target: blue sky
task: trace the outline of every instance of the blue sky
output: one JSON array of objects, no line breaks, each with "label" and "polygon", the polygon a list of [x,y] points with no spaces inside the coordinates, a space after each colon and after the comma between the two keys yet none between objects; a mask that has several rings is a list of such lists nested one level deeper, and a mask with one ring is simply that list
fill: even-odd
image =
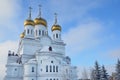
[{"label": "blue sky", "polygon": [[20,33],[24,31],[24,24],[23,26],[24,21],[28,16],[28,8],[30,5],[33,9],[32,10],[32,18],[34,19],[38,14],[38,5],[41,4],[42,6],[42,17],[47,20],[49,29],[49,35],[51,35],[51,26],[53,25],[54,21],[54,12],[58,13],[58,22],[62,27],[62,38],[65,42],[67,44],[66,49],[66,55],[68,55],[71,57],[73,65],[89,67],[93,66],[95,61],[97,60],[101,65],[103,64],[107,66],[112,66],[116,64],[118,58],[120,58],[120,8],[120,0],[0,0],[1,1],[0,6],[0,51],[0,65],[1,65],[3,69],[3,73],[5,69],[4,66],[6,64],[7,52],[9,50],[15,50],[15,52],[18,45],[19,37]]}]

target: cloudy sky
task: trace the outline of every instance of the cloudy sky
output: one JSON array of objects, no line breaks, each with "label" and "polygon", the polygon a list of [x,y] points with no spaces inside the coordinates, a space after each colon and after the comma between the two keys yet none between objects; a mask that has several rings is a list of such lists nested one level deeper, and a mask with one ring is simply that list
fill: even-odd
[{"label": "cloudy sky", "polygon": [[24,21],[28,16],[28,7],[31,6],[32,8],[32,18],[34,19],[38,14],[38,5],[41,4],[42,6],[42,17],[47,20],[49,29],[49,35],[51,35],[51,26],[53,25],[54,21],[54,12],[58,13],[58,22],[62,27],[62,38],[65,42],[67,44],[66,49],[66,55],[70,56],[72,60],[72,64],[75,65],[82,67],[91,67],[93,66],[95,61],[97,60],[98,61],[100,65],[101,65],[105,64],[108,69],[112,68],[109,66],[115,66],[116,63],[118,58],[120,58],[120,8],[120,0],[0,0],[0,67],[1,65],[0,74],[0,80],[3,80],[3,78],[5,74],[5,66],[7,59],[7,54],[8,50],[17,51],[17,49],[18,43],[20,39],[19,37],[20,33],[24,31],[24,24],[23,26]]}]

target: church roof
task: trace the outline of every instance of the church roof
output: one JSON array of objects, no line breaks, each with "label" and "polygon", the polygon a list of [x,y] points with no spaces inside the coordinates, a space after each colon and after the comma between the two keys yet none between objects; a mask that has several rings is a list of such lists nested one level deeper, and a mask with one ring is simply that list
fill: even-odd
[{"label": "church roof", "polygon": [[37,64],[36,59],[31,59],[25,64],[36,64],[36,62]]},{"label": "church roof", "polygon": [[8,65],[17,66],[21,65],[18,63],[8,63]]},{"label": "church roof", "polygon": [[[53,47],[49,46],[45,46],[39,51],[44,52],[54,51],[55,53],[55,49]],[[51,48],[51,49],[50,50],[50,48]]]}]

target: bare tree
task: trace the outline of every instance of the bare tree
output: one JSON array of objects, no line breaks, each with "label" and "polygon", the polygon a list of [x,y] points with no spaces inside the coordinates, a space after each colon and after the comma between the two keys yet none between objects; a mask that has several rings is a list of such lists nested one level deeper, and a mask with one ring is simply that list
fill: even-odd
[{"label": "bare tree", "polygon": [[88,74],[85,68],[84,67],[82,74],[82,79],[88,79]]}]

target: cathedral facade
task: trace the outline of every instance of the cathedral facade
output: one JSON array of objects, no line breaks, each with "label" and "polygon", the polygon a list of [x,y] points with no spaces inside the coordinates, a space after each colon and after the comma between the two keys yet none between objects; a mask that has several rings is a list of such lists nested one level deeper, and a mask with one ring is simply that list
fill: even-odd
[{"label": "cathedral facade", "polygon": [[76,67],[71,65],[71,60],[69,56],[66,56],[65,49],[66,44],[65,44],[61,38],[61,33],[62,29],[60,25],[57,22],[57,15],[55,15],[55,22],[51,28],[52,34],[52,36],[49,36],[48,32],[48,28],[47,21],[43,18],[41,16],[41,9],[39,6],[39,12],[38,17],[33,20],[32,21],[31,14],[31,7],[30,9],[28,18],[25,20],[24,25],[24,30],[22,34],[21,32],[20,39],[18,50],[16,54],[10,51],[8,51],[8,57],[6,67],[7,68],[6,73],[4,80],[77,80],[77,72]]}]

